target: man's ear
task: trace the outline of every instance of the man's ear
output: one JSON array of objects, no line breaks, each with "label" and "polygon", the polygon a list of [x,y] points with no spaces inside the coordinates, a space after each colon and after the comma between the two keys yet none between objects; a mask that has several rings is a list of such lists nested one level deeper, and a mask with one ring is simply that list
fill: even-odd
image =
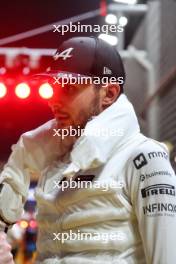
[{"label": "man's ear", "polygon": [[120,87],[118,83],[114,84],[108,84],[105,88],[104,86],[104,91],[102,99],[102,107],[103,109],[108,107],[115,102],[118,97],[119,97],[120,93]]}]

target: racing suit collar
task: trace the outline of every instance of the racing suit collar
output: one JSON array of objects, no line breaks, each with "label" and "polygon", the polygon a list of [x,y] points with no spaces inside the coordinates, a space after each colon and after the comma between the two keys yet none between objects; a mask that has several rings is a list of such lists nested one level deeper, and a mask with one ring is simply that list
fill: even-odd
[{"label": "racing suit collar", "polygon": [[87,123],[85,128],[84,133],[75,143],[71,152],[71,164],[63,174],[67,177],[71,177],[80,170],[86,170],[91,168],[95,168],[105,164],[112,154],[115,149],[117,150],[120,148],[130,140],[132,140],[136,135],[140,133],[140,130],[137,118],[133,107],[126,95],[122,94],[114,104],[113,104]]}]

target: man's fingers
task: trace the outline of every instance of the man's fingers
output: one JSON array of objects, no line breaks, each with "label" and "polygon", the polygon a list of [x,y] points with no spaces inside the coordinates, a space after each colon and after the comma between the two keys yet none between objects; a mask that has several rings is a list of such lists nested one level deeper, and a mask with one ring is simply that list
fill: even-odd
[{"label": "man's fingers", "polygon": [[2,262],[0,262],[0,263],[7,264],[14,264],[13,257],[13,256],[10,252],[9,254],[5,256],[2,258]]},{"label": "man's fingers", "polygon": [[4,263],[9,264],[13,264],[14,263],[13,258],[13,254],[12,256],[11,252],[6,253],[8,252],[0,252],[0,263],[2,264],[6,264]]},{"label": "man's fingers", "polygon": [[12,249],[10,244],[7,241],[7,236],[4,232],[0,232],[0,264],[2,263],[5,264],[14,264],[13,257],[13,255],[11,253],[11,249]]}]

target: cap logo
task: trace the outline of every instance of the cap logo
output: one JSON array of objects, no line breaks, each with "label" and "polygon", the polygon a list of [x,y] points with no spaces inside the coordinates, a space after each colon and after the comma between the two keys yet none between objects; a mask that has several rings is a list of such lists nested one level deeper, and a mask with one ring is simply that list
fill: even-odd
[{"label": "cap logo", "polygon": [[61,54],[58,50],[56,53],[53,57],[54,60],[58,60],[59,58],[63,58],[61,59],[65,60],[73,56],[72,54],[71,56],[71,52],[72,52],[74,48],[71,47],[67,49],[61,52]]},{"label": "cap logo", "polygon": [[104,67],[103,70],[103,74],[107,74],[111,75],[112,73],[111,69],[107,68],[109,67]]}]

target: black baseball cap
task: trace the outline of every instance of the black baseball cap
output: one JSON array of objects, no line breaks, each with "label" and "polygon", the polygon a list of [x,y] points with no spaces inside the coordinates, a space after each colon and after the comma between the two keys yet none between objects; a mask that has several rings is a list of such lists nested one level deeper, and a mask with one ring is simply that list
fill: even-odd
[{"label": "black baseball cap", "polygon": [[123,78],[123,85],[121,84],[122,89],[125,81],[125,72],[123,64],[121,57],[116,48],[112,46],[103,40],[99,38],[93,37],[75,37],[67,40],[62,43],[58,48],[56,52],[53,57],[50,67],[43,73],[36,75],[47,77],[52,77],[56,76],[61,77],[67,74],[68,77],[70,73],[73,77],[78,76],[86,76],[103,78],[104,77],[108,77],[108,79],[112,77],[118,78],[121,77]]}]

